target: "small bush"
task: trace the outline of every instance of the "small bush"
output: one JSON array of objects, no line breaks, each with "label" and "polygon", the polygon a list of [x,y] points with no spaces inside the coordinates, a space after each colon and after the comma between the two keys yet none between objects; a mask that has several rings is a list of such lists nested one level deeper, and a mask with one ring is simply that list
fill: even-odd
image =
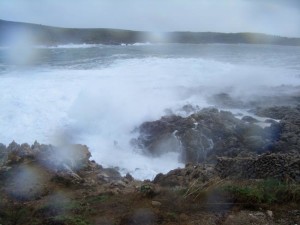
[{"label": "small bush", "polygon": [[261,192],[256,189],[254,189],[250,187],[244,187],[232,186],[228,186],[224,188],[225,191],[229,193],[229,195],[233,198],[235,202],[242,203],[249,203],[247,202],[256,203],[260,203],[263,201],[263,197]]},{"label": "small bush", "polygon": [[8,204],[10,205],[6,205],[5,208],[2,209],[0,215],[0,222],[1,224],[12,225],[19,225],[24,224],[29,222],[31,218],[31,213],[30,209],[21,205],[17,204]]},{"label": "small bush", "polygon": [[238,185],[234,184],[223,187],[223,190],[228,193],[232,197],[235,202],[242,203],[246,203],[259,204],[263,203],[270,204],[275,203],[296,202],[300,201],[300,186],[296,184],[286,184],[274,179],[268,179],[266,180],[257,182],[246,186],[244,185]]},{"label": "small bush", "polygon": [[140,188],[140,192],[144,197],[148,197],[151,198],[155,196],[155,191],[154,186],[149,184],[144,184],[146,185],[142,185]]},{"label": "small bush", "polygon": [[67,225],[90,225],[90,223],[88,222],[83,218],[79,216],[58,216],[53,218],[52,217],[52,222],[59,224],[61,223]]},{"label": "small bush", "polygon": [[101,195],[93,196],[89,196],[86,200],[87,202],[91,204],[100,203],[108,201],[111,197],[111,195],[109,194],[99,194]]},{"label": "small bush", "polygon": [[176,222],[174,221],[178,221],[178,216],[176,212],[167,212],[166,214],[166,218],[171,221]]}]

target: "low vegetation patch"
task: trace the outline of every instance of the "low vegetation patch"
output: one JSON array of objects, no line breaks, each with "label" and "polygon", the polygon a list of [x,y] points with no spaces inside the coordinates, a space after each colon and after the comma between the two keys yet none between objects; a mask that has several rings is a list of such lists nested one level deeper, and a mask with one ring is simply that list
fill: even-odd
[{"label": "low vegetation patch", "polygon": [[264,204],[281,203],[292,202],[300,202],[300,185],[295,183],[290,184],[288,183],[284,183],[280,181],[273,179],[266,179],[268,180],[258,181],[251,184],[239,184],[225,185],[222,189],[229,194],[236,203],[241,203]]},{"label": "low vegetation patch", "polygon": [[189,188],[182,190],[178,193],[186,199],[203,204],[227,205],[226,204],[245,206],[247,208],[256,208],[264,205],[269,206],[272,204],[295,203],[300,203],[300,183],[287,183],[274,179],[267,179],[265,180],[216,180],[205,184],[201,183],[193,183]]}]

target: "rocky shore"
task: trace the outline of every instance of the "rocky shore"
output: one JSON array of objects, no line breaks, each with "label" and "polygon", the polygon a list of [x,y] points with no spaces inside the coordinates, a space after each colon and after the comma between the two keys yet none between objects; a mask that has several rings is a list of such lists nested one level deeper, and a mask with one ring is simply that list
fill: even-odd
[{"label": "rocky shore", "polygon": [[136,180],[129,174],[123,177],[116,169],[103,167],[90,159],[91,154],[87,146],[78,144],[60,146],[46,145],[36,142],[32,145],[13,142],[7,146],[0,144],[0,224],[85,225],[89,224],[118,225],[144,225],[160,224],[164,225],[179,224],[189,225],[204,224],[300,224],[300,122],[300,107],[256,108],[253,112],[257,115],[271,118],[265,122],[269,126],[261,126],[254,117],[244,116],[240,119],[232,113],[212,108],[197,110],[186,117],[170,114],[156,121],[144,122],[138,129],[140,136],[132,141],[132,145],[152,157],[156,157],[168,151],[180,151],[182,162],[186,163],[186,168],[175,169],[166,174],[158,174],[153,181],[148,180],[142,181]]},{"label": "rocky shore", "polygon": [[258,108],[252,110],[257,116],[269,117],[262,122],[250,116],[236,115],[228,111],[224,111],[213,108],[206,108],[195,112],[186,117],[175,115],[171,115],[165,116],[158,120],[143,123],[138,129],[140,135],[136,139],[132,140],[132,144],[150,154],[154,156],[158,156],[169,151],[181,152],[181,160],[185,163],[211,163],[216,162],[217,158],[222,156],[231,157],[249,157],[268,152],[300,152],[300,107],[284,107]]}]

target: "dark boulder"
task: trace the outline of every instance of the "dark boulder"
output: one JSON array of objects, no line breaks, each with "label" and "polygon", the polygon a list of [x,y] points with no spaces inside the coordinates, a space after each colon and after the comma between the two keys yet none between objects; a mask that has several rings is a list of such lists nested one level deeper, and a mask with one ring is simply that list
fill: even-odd
[{"label": "dark boulder", "polygon": [[274,123],[268,128],[270,132],[269,132],[275,139],[274,143],[272,147],[272,151],[281,152],[286,152],[295,151],[300,152],[300,111],[299,106],[294,108],[290,107],[278,107],[276,108],[276,112],[281,115],[280,119],[281,119],[279,123]]},{"label": "dark boulder", "polygon": [[243,115],[242,120],[249,123],[255,123],[260,122],[258,120],[250,116],[244,116]]},{"label": "dark boulder", "polygon": [[190,163],[185,166],[185,168],[180,169],[182,168],[172,170],[170,171],[166,174],[158,174],[153,181],[153,183],[158,184],[161,186],[166,187],[186,187],[196,182],[199,183],[204,183],[216,177],[217,174],[215,173],[214,168],[212,165],[206,164],[208,165],[192,164]]},{"label": "dark boulder", "polygon": [[219,158],[217,163],[215,167],[216,172],[220,175],[221,178],[242,179],[262,179],[273,178],[287,182],[300,182],[300,154],[298,153],[293,152],[286,154],[264,154],[259,156],[251,157],[241,157],[231,158],[223,157]]},{"label": "dark boulder", "polygon": [[162,117],[160,120],[143,123],[138,129],[140,134],[138,138],[132,141],[137,148],[141,148],[146,153],[154,156],[158,156],[171,151],[181,153],[181,160],[185,163],[191,162],[195,163],[208,161],[213,162],[217,156],[237,156],[246,152],[262,153],[268,150],[277,136],[268,134],[272,130],[263,128],[259,126],[236,118],[231,112],[221,111],[214,108],[205,108],[186,117],[183,117],[174,115]]},{"label": "dark boulder", "polygon": [[241,100],[234,98],[227,93],[218,93],[220,94],[216,94],[208,98],[209,101],[216,105],[220,107],[231,108],[244,108],[245,106],[245,105]]},{"label": "dark boulder", "polygon": [[300,110],[296,107],[288,106],[274,106],[272,107],[257,107],[256,109],[252,110],[257,116],[266,117],[279,120],[283,119],[285,116],[297,113]]}]

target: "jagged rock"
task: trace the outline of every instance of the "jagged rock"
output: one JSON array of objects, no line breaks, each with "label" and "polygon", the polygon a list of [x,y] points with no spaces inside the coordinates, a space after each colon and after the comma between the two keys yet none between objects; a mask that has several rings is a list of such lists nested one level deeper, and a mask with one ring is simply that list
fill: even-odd
[{"label": "jagged rock", "polygon": [[6,146],[0,143],[0,167],[4,165],[6,163],[7,159],[7,153]]},{"label": "jagged rock", "polygon": [[263,122],[267,123],[272,124],[277,124],[278,122],[272,119],[267,119]]},{"label": "jagged rock", "polygon": [[181,109],[183,111],[187,114],[195,113],[195,112],[200,110],[199,106],[194,106],[190,104],[186,104],[188,105],[184,105]]},{"label": "jagged rock", "polygon": [[[95,163],[89,160],[91,154],[86,145],[70,145],[58,147],[48,145],[40,144],[36,141],[31,147],[27,143],[20,145],[13,141],[7,148],[3,145],[0,146],[2,148],[0,153],[1,157],[0,172],[1,179],[6,182],[8,188],[6,192],[15,199],[30,200],[39,198],[44,192],[44,186],[48,186],[51,187],[56,185],[68,187],[73,186],[80,186],[89,188],[94,187],[98,184],[114,184],[113,190],[122,189],[134,189],[130,186],[133,181],[126,180],[127,183],[123,182],[120,174],[116,169],[108,168],[106,169]],[[24,165],[28,165],[29,169],[23,170],[28,172],[29,182],[31,178],[36,178],[38,182],[32,181],[33,184],[20,183],[18,177],[25,177],[28,175],[20,173],[20,168]],[[110,190],[113,186],[107,186],[102,188]],[[41,174],[44,179],[41,179]],[[35,168],[33,172],[32,168]],[[18,186],[13,185],[18,184]]]},{"label": "jagged rock", "polygon": [[18,144],[14,141],[11,143],[10,143],[6,149],[7,153],[7,163],[9,164],[13,164],[19,162],[21,160],[21,156],[20,145]]},{"label": "jagged rock", "polygon": [[218,162],[215,167],[216,172],[223,178],[246,179],[261,179],[272,178],[280,180],[287,182],[300,182],[300,154],[296,153],[291,153],[289,154],[264,154],[260,156],[244,158],[229,158],[223,157],[218,159]]},{"label": "jagged rock", "polygon": [[20,146],[19,144],[18,144],[14,141],[12,142],[8,145],[7,150],[9,152],[17,152],[19,150]]},{"label": "jagged rock", "polygon": [[[180,116],[173,115],[163,117],[159,120],[151,122],[144,122],[139,128],[140,136],[132,142],[135,146],[144,150],[145,152],[154,156],[158,156],[170,151],[181,153],[181,161],[186,163],[190,162],[195,163],[215,160],[215,156],[237,156],[246,152],[262,153],[268,150],[277,136],[268,134],[273,131],[272,129],[264,129],[254,124],[250,124],[234,117],[232,113],[211,108],[205,108],[185,118]],[[276,126],[274,125],[274,130]]]},{"label": "jagged rock", "polygon": [[69,186],[73,184],[79,184],[84,182],[84,179],[82,178],[77,174],[71,171],[69,172],[65,172],[61,171],[56,173],[55,174],[52,178],[51,181],[57,183],[62,184],[68,187]]},{"label": "jagged rock", "polygon": [[2,154],[4,154],[7,150],[5,145],[1,143],[0,144],[0,156],[1,158]]},{"label": "jagged rock", "polygon": [[261,150],[262,146],[266,145],[265,144],[264,139],[263,141],[263,137],[259,136],[255,135],[257,136],[248,136],[244,138],[244,143],[246,148],[251,151],[258,152]]},{"label": "jagged rock", "polygon": [[133,181],[134,179],[130,173],[127,173],[125,176],[125,178],[129,181]]},{"label": "jagged rock", "polygon": [[217,175],[216,174],[212,165],[201,165],[187,164],[185,168],[183,169],[178,169],[172,170],[165,175],[161,174],[162,173],[159,174],[154,178],[153,183],[158,184],[162,186],[169,187],[186,187],[190,185],[192,183],[196,181],[201,183],[205,183]]},{"label": "jagged rock", "polygon": [[235,99],[232,97],[227,93],[218,93],[220,94],[216,94],[210,97],[209,100],[213,103],[221,107],[234,108],[241,108],[245,107],[243,102],[237,99]]},{"label": "jagged rock", "polygon": [[284,106],[272,106],[274,107],[269,107],[263,108],[265,107],[259,107],[253,110],[252,110],[256,115],[264,117],[269,117],[269,118],[281,120],[282,119],[286,116],[288,115],[297,113],[299,110],[299,105],[298,107]]},{"label": "jagged rock", "polygon": [[293,107],[276,107],[269,109],[264,110],[271,113],[274,109],[276,114],[273,118],[276,117],[281,119],[279,123],[272,123],[269,128],[269,134],[273,134],[273,138],[276,139],[271,147],[271,150],[277,152],[287,152],[296,151],[300,152],[300,106],[292,108]]},{"label": "jagged rock", "polygon": [[115,181],[118,180],[118,181],[122,179],[122,177],[119,172],[115,169],[111,168],[107,168],[105,169],[101,169],[97,175],[97,179],[100,181],[105,182]]},{"label": "jagged rock", "polygon": [[258,121],[258,120],[250,116],[243,116],[242,119],[243,121],[251,123],[257,123]]},{"label": "jagged rock", "polygon": [[88,165],[89,159],[91,155],[86,145],[80,145],[76,144],[78,145],[71,145],[59,147],[55,147],[50,145],[39,145],[40,152],[36,149],[38,145],[33,146],[34,151],[37,151],[36,157],[37,157],[39,161],[50,169],[57,170],[64,170],[66,169],[66,165],[70,168],[75,171],[85,167]]}]

